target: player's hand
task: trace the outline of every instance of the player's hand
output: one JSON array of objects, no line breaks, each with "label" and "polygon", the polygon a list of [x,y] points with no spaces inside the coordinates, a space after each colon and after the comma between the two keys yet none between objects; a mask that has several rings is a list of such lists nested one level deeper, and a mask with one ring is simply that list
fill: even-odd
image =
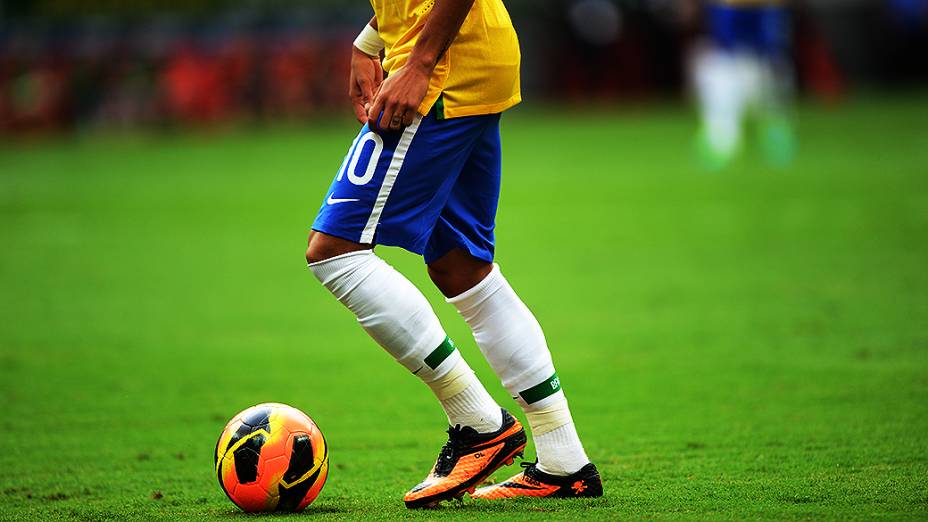
[{"label": "player's hand", "polygon": [[[375,96],[374,101],[367,114],[372,127],[376,125],[380,129],[398,130],[413,123],[419,106],[427,94],[430,82],[431,70],[427,67],[414,65],[409,63],[389,76],[383,83]],[[382,111],[382,115],[378,124],[377,119]]]},{"label": "player's hand", "polygon": [[352,54],[350,67],[349,88],[349,94],[356,117],[362,125],[368,122],[368,113],[374,98],[374,94],[382,83],[384,74],[379,57],[371,57],[352,45]]}]

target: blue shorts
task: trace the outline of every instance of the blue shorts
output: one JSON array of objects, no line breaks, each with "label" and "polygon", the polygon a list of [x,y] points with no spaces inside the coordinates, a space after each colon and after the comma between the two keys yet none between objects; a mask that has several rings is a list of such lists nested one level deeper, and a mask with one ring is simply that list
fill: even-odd
[{"label": "blue shorts", "polygon": [[501,151],[498,114],[438,120],[434,110],[425,117],[417,116],[413,124],[401,131],[372,131],[366,124],[355,139],[333,181],[312,226],[313,230],[362,244],[397,246],[423,256],[428,264],[458,247],[489,263],[494,259],[494,231],[501,179]]},{"label": "blue shorts", "polygon": [[789,14],[785,8],[779,5],[733,6],[722,4],[710,4],[708,8],[708,22],[713,41],[720,47],[728,51],[747,50],[769,58],[782,58],[789,48],[790,31]]}]

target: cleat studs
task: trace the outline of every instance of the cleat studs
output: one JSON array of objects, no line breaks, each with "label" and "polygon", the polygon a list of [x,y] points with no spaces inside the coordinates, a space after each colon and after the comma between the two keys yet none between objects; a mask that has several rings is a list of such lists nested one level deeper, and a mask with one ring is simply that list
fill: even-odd
[{"label": "cleat studs", "polygon": [[513,464],[514,462],[514,458],[509,458],[503,463],[508,466]]}]

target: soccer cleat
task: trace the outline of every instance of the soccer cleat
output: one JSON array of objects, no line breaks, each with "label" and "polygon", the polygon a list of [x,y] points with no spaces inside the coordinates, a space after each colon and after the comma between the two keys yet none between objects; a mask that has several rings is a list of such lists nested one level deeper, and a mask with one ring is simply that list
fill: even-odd
[{"label": "soccer cleat", "polygon": [[519,497],[542,497],[565,498],[598,497],[602,496],[603,492],[602,482],[597,469],[591,462],[570,476],[557,476],[548,474],[538,470],[535,463],[523,463],[524,471],[499,484],[483,487],[472,493],[472,498],[492,500]]},{"label": "soccer cleat", "polygon": [[404,500],[407,508],[433,507],[442,501],[460,498],[467,492],[473,492],[478,484],[503,465],[512,465],[516,456],[521,456],[527,441],[525,432],[521,424],[503,408],[502,413],[503,423],[498,431],[482,435],[472,428],[457,426],[448,429],[449,439],[442,449],[435,464],[426,479],[405,494]]}]

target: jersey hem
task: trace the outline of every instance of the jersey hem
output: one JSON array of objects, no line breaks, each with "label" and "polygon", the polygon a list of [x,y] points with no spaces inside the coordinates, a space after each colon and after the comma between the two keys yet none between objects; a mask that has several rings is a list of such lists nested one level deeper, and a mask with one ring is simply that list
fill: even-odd
[{"label": "jersey hem", "polygon": [[449,107],[447,103],[444,106],[444,111],[445,119],[472,116],[484,115],[500,113],[518,104],[522,101],[521,94],[517,93],[505,101],[493,104],[461,106],[455,106]]}]

